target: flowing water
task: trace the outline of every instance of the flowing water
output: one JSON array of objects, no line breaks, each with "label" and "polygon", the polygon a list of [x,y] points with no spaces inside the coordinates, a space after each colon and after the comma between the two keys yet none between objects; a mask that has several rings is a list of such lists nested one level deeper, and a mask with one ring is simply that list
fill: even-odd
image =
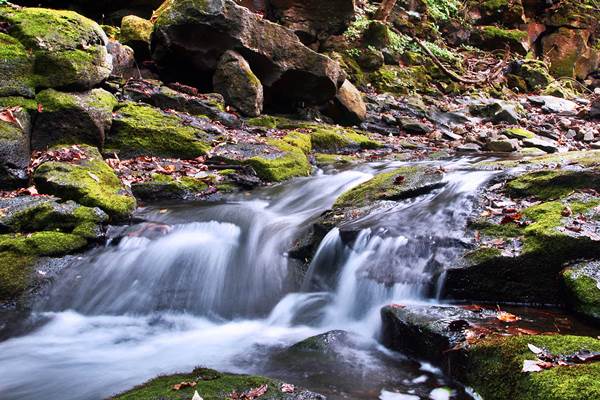
[{"label": "flowing water", "polygon": [[[449,383],[436,370],[383,348],[377,342],[379,306],[394,301],[413,302],[432,301],[442,283],[433,281],[435,274],[453,261],[466,245],[462,233],[477,190],[492,174],[470,169],[468,161],[444,163],[446,186],[425,195],[401,202],[385,202],[352,225],[333,229],[322,241],[302,283],[298,280],[287,252],[309,225],[333,204],[339,194],[401,163],[372,164],[345,171],[329,171],[221,202],[149,207],[138,214],[146,222],[130,227],[122,237],[81,257],[60,273],[46,295],[35,303],[29,331],[0,343],[0,399],[101,399],[160,374],[189,370],[199,365],[232,372],[268,374],[325,394],[332,399],[362,399],[385,398],[388,390],[412,393],[427,398],[432,390]],[[338,357],[332,359],[293,359],[285,349],[299,340],[334,329],[342,329],[353,333],[347,344],[335,349]]]}]

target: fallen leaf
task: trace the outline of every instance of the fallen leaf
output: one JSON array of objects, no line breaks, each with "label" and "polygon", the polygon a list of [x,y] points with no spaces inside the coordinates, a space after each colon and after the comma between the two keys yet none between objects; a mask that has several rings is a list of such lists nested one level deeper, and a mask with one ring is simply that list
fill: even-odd
[{"label": "fallen leaf", "polygon": [[532,344],[528,344],[528,346],[529,350],[533,352],[533,353],[537,355],[543,353],[544,351],[544,350]]},{"label": "fallen leaf", "polygon": [[91,172],[88,171],[88,175],[95,181],[98,183],[100,182],[100,181],[99,177]]},{"label": "fallen leaf", "polygon": [[281,392],[286,393],[293,393],[295,390],[295,386],[292,384],[283,383],[281,386]]},{"label": "fallen leaf", "polygon": [[523,363],[522,372],[538,372],[542,371],[542,368],[538,365],[538,361],[534,360],[524,360]]},{"label": "fallen leaf", "polygon": [[184,388],[190,387],[192,388],[196,386],[197,384],[196,382],[190,381],[184,381],[178,384],[174,384],[172,387],[172,390],[177,391],[178,391]]},{"label": "fallen leaf", "polygon": [[519,320],[522,319],[513,314],[507,312],[501,311],[499,311],[496,317],[499,320],[505,322],[514,322]]}]

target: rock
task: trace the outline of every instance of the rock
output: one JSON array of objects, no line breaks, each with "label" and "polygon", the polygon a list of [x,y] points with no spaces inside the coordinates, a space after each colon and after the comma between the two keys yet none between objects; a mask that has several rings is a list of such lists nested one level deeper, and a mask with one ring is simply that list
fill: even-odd
[{"label": "rock", "polygon": [[[592,337],[565,335],[520,334],[519,330],[533,332],[541,325],[531,325],[522,320],[507,323],[499,320],[499,314],[493,310],[475,306],[469,309],[453,306],[437,306],[391,305],[382,309],[382,341],[394,350],[411,354],[419,359],[427,359],[436,363],[455,379],[470,387],[483,398],[493,400],[513,399],[518,400],[543,399],[593,400],[600,392],[600,385],[596,382],[600,375],[600,364],[595,362],[576,365],[554,365],[549,369],[533,373],[522,372],[524,360],[537,360],[531,348],[547,349],[551,354],[566,355],[585,350],[600,351],[600,341]],[[536,323],[547,324],[550,328],[555,322],[554,316],[536,315]]]},{"label": "rock", "polygon": [[73,200],[83,205],[91,207],[98,207],[108,214],[112,219],[121,220],[128,218],[137,206],[135,200],[124,187],[114,172],[103,160],[97,149],[84,145],[77,147],[83,151],[84,158],[70,162],[49,161],[40,165],[34,172],[34,181],[40,193],[54,195],[65,200]]},{"label": "rock", "polygon": [[227,50],[234,50],[243,56],[264,87],[265,95],[273,104],[290,106],[302,102],[309,104],[323,104],[334,98],[346,75],[336,62],[307,48],[291,31],[268,21],[229,0],[215,0],[199,1],[173,0],[167,2],[158,10],[152,42],[153,58],[165,79],[200,85],[213,74],[220,59]]},{"label": "rock", "polygon": [[343,33],[352,21],[354,17],[354,0],[333,0],[324,2],[319,0],[269,0],[269,6],[270,10],[269,17],[275,21],[293,30],[300,38],[305,43],[311,43],[317,40],[320,40],[332,35],[338,35]]},{"label": "rock", "polygon": [[567,77],[580,79],[584,79],[593,71],[598,68],[600,60],[600,53],[595,49],[588,47],[590,32],[584,29],[571,29],[567,27],[560,27],[557,31],[542,38],[542,51],[545,57],[549,59],[551,73],[558,77]]},{"label": "rock", "polygon": [[529,91],[537,91],[545,89],[554,79],[549,72],[548,66],[542,60],[521,60],[514,68],[513,74],[514,74],[522,78],[525,82]]},{"label": "rock", "polygon": [[359,50],[359,53],[356,57],[356,61],[361,68],[365,71],[369,72],[373,72],[378,70],[384,65],[385,61],[383,53],[379,50],[375,48],[371,47],[367,47],[367,48]]},{"label": "rock", "polygon": [[131,79],[126,84],[123,89],[127,98],[136,102],[143,102],[162,109],[170,109],[195,115],[202,115],[218,121],[229,127],[239,127],[241,123],[239,118],[233,114],[225,111],[224,99],[222,95],[216,93],[202,94],[192,88],[180,85],[165,86],[161,82],[137,79]]},{"label": "rock", "polygon": [[600,118],[600,98],[597,98],[591,105],[589,110],[588,117],[593,119],[596,118],[596,119]]},{"label": "rock", "polygon": [[213,88],[224,96],[225,100],[246,116],[253,117],[259,116],[262,112],[264,98],[263,91],[263,87],[260,81],[252,71],[249,65],[241,55],[234,51],[227,51],[220,59],[213,77]]},{"label": "rock", "polygon": [[151,156],[191,159],[204,155],[209,151],[211,138],[209,134],[202,129],[202,118],[197,118],[184,114],[179,114],[174,112],[168,113],[150,106],[128,102],[121,105],[117,110],[114,117],[110,135],[106,143],[106,149],[110,152],[117,152],[120,158],[131,158],[142,155]]},{"label": "rock", "polygon": [[585,316],[600,322],[600,262],[596,261],[589,261],[576,264],[568,267],[562,271],[562,277],[568,292],[568,301],[575,310]]},{"label": "rock", "polygon": [[27,52],[27,50],[17,39],[0,32],[0,75],[2,78],[0,81],[0,97],[7,96],[15,96],[34,97],[36,82],[33,72],[33,62],[34,58]]},{"label": "rock", "polygon": [[[15,118],[14,122],[5,121],[0,119],[0,187],[8,189],[23,186],[28,182],[28,174],[27,170],[30,158],[30,140],[31,124],[29,115],[27,111],[20,107],[15,108],[11,108],[10,112]],[[0,107],[0,113],[7,112],[5,108]]]},{"label": "rock", "polygon": [[513,152],[519,150],[520,148],[518,140],[516,139],[498,138],[500,139],[494,139],[489,141],[486,145],[487,150],[494,152]]},{"label": "rock", "polygon": [[132,183],[132,191],[136,198],[144,200],[161,200],[188,199],[199,198],[203,194],[208,191],[209,187],[205,180],[189,177],[184,177],[177,179],[167,175],[155,174],[148,181]]},{"label": "rock", "polygon": [[556,142],[539,138],[525,138],[523,142],[524,147],[533,147],[538,148],[548,153],[555,153],[559,151],[559,147]]},{"label": "rock", "polygon": [[577,103],[572,101],[552,96],[529,96],[528,100],[534,104],[541,106],[543,111],[550,113],[554,113],[562,115],[575,115],[577,111],[578,107]]},{"label": "rock", "polygon": [[13,198],[0,199],[0,208],[4,211],[0,219],[0,232],[17,232],[59,231],[65,233],[71,233],[89,239],[98,239],[102,234],[102,225],[109,220],[107,214],[100,209],[82,206],[72,201],[59,203],[58,198],[50,196],[22,196]]},{"label": "rock", "polygon": [[123,44],[131,47],[135,53],[135,58],[140,61],[146,60],[150,58],[150,41],[153,28],[153,25],[151,21],[132,15],[123,17],[121,24],[119,39]]},{"label": "rock", "polygon": [[456,148],[456,151],[465,153],[472,152],[477,152],[481,151],[481,146],[475,143],[467,143]]},{"label": "rock", "polygon": [[432,132],[433,130],[431,127],[417,119],[404,117],[400,119],[400,127],[404,130],[410,133],[421,134],[427,134]]},{"label": "rock", "polygon": [[295,353],[312,353],[317,352],[321,354],[326,353],[331,353],[335,354],[339,348],[352,347],[353,342],[358,339],[358,336],[349,332],[341,330],[334,330],[310,337],[289,347],[286,352]]},{"label": "rock", "polygon": [[498,0],[494,1],[488,1],[470,2],[468,6],[471,6],[470,15],[477,14],[479,18],[478,22],[486,24],[494,24],[498,23],[504,26],[517,26],[524,23],[526,20],[524,7],[521,0],[510,1],[506,0]]},{"label": "rock", "polygon": [[45,7],[55,9],[72,9],[90,18],[97,20],[101,20],[108,24],[118,25],[124,15],[133,14],[141,17],[148,18],[152,15],[153,10],[157,9],[163,2],[162,0],[130,0],[125,5],[122,1],[114,0],[104,0],[96,2],[91,2],[87,0],[20,0],[18,4],[33,7]]},{"label": "rock", "polygon": [[[37,87],[83,90],[89,89],[100,83],[110,75],[112,68],[112,61],[106,49],[107,37],[100,27],[94,22],[72,11],[62,11],[38,8],[15,8],[7,6],[0,6],[0,21],[8,25],[8,34],[19,41],[23,47],[31,51],[34,67],[31,75],[21,75],[26,72],[22,55],[16,47],[12,53],[18,59],[9,62],[12,76],[21,76],[20,80],[26,80]],[[20,93],[27,96],[26,90],[22,88]],[[3,63],[3,69],[8,65]]]},{"label": "rock", "polygon": [[484,26],[474,30],[471,36],[473,44],[485,50],[504,50],[507,46],[512,51],[525,56],[529,50],[530,46],[528,40],[528,33],[517,29],[504,29],[494,26]]},{"label": "rock", "polygon": [[129,78],[138,75],[135,66],[134,50],[130,47],[126,46],[115,40],[109,40],[107,47],[107,52],[112,56],[113,67],[111,75],[123,78]]},{"label": "rock", "polygon": [[332,118],[338,123],[345,125],[358,125],[366,119],[367,113],[367,109],[362,97],[361,93],[350,81],[346,80],[339,90],[335,98],[326,110],[326,114]]},{"label": "rock", "polygon": [[302,389],[297,387],[292,393],[285,393],[280,390],[284,382],[268,378],[256,376],[228,374],[204,368],[197,368],[186,374],[162,375],[123,393],[113,397],[114,400],[122,400],[136,398],[144,398],[147,393],[155,393],[158,398],[167,398],[172,397],[173,392],[172,388],[174,384],[179,384],[183,381],[196,382],[196,386],[183,388],[178,392],[182,397],[191,399],[195,391],[202,394],[205,399],[215,399],[222,398],[224,393],[240,392],[265,385],[268,389],[260,398],[266,400],[326,400],[325,396]]},{"label": "rock", "polygon": [[470,105],[469,110],[473,115],[480,116],[496,124],[505,123],[513,125],[517,125],[520,120],[519,112],[517,110],[518,106],[515,104],[503,101],[495,100],[490,101],[484,101]]},{"label": "rock", "polygon": [[517,139],[533,139],[537,136],[534,133],[522,128],[510,128],[502,132],[504,133],[502,134],[510,138]]},{"label": "rock", "polygon": [[102,89],[95,89],[81,93],[69,93],[59,92],[53,89],[46,89],[36,95],[36,100],[41,106],[34,125],[31,137],[31,147],[36,150],[43,150],[58,144],[87,144],[99,147],[104,146],[105,136],[109,131],[112,123],[112,109],[117,105],[117,101],[112,94]]}]

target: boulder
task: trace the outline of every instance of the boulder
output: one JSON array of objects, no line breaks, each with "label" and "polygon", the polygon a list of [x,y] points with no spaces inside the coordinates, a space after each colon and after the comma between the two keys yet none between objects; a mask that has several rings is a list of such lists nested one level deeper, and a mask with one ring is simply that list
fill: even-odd
[{"label": "boulder", "polygon": [[294,106],[299,103],[322,104],[334,98],[346,77],[338,63],[323,55],[317,53],[304,46],[290,30],[263,19],[258,15],[230,0],[209,0],[203,1],[169,0],[158,10],[152,42],[153,58],[163,77],[168,81],[176,80],[198,86],[206,86],[210,83],[219,61],[226,51],[233,50],[242,55],[264,87],[265,95],[271,104]]},{"label": "boulder", "polygon": [[300,38],[305,43],[311,43],[317,40],[325,38],[329,36],[342,34],[353,20],[355,13],[354,0],[332,0],[328,1],[314,0],[270,0],[268,17],[275,21],[293,30]]},{"label": "boulder", "polygon": [[471,40],[473,44],[485,50],[503,50],[507,48],[516,53],[523,55],[527,54],[530,48],[527,32],[516,29],[505,29],[494,26],[484,26],[474,30],[471,36]]},{"label": "boulder", "polygon": [[117,102],[113,95],[102,89],[93,89],[89,91],[80,93],[66,93],[57,91],[53,89],[46,89],[36,95],[36,100],[41,107],[35,122],[31,137],[31,145],[33,149],[42,150],[58,144],[87,144],[99,147],[104,146],[105,136],[109,131],[112,121],[112,112]]},{"label": "boulder", "polygon": [[596,98],[592,103],[588,114],[589,118],[600,118],[600,98]]},{"label": "boulder", "polygon": [[578,106],[575,102],[565,99],[553,96],[543,95],[545,96],[529,96],[528,99],[530,102],[536,105],[541,106],[543,111],[547,113],[553,113],[563,115],[575,115],[577,112]]},{"label": "boulder", "polygon": [[558,77],[566,77],[584,79],[593,71],[598,68],[600,61],[600,52],[588,46],[590,34],[588,30],[561,27],[555,32],[542,38],[542,51],[544,55],[549,60],[551,73]]},{"label": "boulder", "polygon": [[15,96],[34,97],[36,82],[33,72],[33,64],[34,58],[27,50],[17,39],[0,32],[0,75],[2,78],[0,81],[0,97],[7,96]]},{"label": "boulder", "polygon": [[22,76],[19,80],[25,80],[35,87],[83,90],[89,89],[100,83],[110,75],[112,68],[112,60],[106,48],[108,38],[98,24],[72,11],[62,11],[39,8],[15,8],[7,6],[0,6],[0,21],[6,25],[8,35],[15,39],[30,52],[33,63],[33,71],[30,75],[20,75],[27,71],[24,58],[16,43],[11,43],[14,49],[8,62],[0,62],[2,69],[10,70],[9,76]]},{"label": "boulder", "polygon": [[222,94],[227,102],[241,112],[244,116],[254,117],[258,116],[262,113],[264,99],[263,91],[263,87],[260,81],[252,71],[246,60],[238,53],[234,51],[227,51],[220,59],[213,77],[213,86],[214,90]]},{"label": "boulder", "polygon": [[589,318],[600,321],[600,261],[590,261],[575,264],[568,267],[562,271],[562,275],[568,294],[568,302],[575,311]]},{"label": "boulder", "polygon": [[336,96],[330,105],[326,109],[325,113],[339,123],[346,125],[358,125],[366,119],[367,113],[367,109],[362,97],[361,93],[350,81],[346,80],[339,90]]},{"label": "boulder", "polygon": [[0,113],[15,119],[11,122],[0,119],[0,187],[5,188],[13,188],[26,185],[28,178],[28,174],[27,170],[30,159],[30,142],[31,124],[29,115],[27,111],[20,107],[4,108],[0,107]]},{"label": "boulder", "polygon": [[56,196],[65,200],[72,200],[89,207],[98,207],[115,220],[122,220],[128,218],[136,207],[136,201],[124,186],[114,172],[103,160],[101,155],[97,149],[86,145],[82,145],[74,148],[79,154],[71,161],[49,161],[40,165],[34,172],[34,181],[39,192]]},{"label": "boulder", "polygon": [[140,76],[135,66],[134,50],[130,47],[122,44],[115,40],[109,40],[107,46],[107,50],[112,57],[113,67],[111,75],[122,78],[128,78],[134,76]]},{"label": "boulder", "polygon": [[123,15],[133,14],[145,18],[149,18],[152,14],[153,10],[157,9],[163,2],[163,0],[130,0],[125,3],[118,0],[104,0],[92,2],[88,0],[19,0],[17,4],[33,7],[45,7],[55,9],[72,9],[90,18],[97,20],[102,20],[107,23],[118,24]]},{"label": "boulder", "polygon": [[150,41],[153,28],[153,25],[151,21],[132,15],[122,18],[119,39],[122,43],[129,46],[134,50],[136,59],[142,61],[150,58]]},{"label": "boulder", "polygon": [[536,138],[527,138],[523,140],[523,147],[532,147],[540,149],[547,153],[555,153],[559,151],[559,146],[557,142],[546,139]]},{"label": "boulder", "polygon": [[499,138],[495,138],[497,139],[493,139],[486,143],[487,150],[494,152],[511,152],[516,151],[520,149],[519,143],[517,139]]}]

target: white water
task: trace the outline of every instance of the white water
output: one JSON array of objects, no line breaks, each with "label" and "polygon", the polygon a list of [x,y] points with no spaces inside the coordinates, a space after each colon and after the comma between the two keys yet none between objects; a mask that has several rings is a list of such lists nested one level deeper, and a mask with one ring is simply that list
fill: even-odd
[{"label": "white water", "polygon": [[261,372],[263,349],[278,349],[330,329],[345,329],[362,334],[370,345],[358,351],[352,349],[352,366],[364,379],[399,374],[385,369],[396,356],[380,348],[372,338],[378,332],[378,308],[387,301],[423,301],[434,268],[452,259],[472,194],[489,175],[478,172],[452,172],[445,188],[412,201],[392,202],[363,220],[353,243],[343,243],[339,230],[334,230],[323,240],[304,284],[305,293],[288,293],[295,287],[288,270],[287,250],[299,232],[331,205],[339,193],[370,178],[372,171],[368,169],[303,179],[266,192],[258,199],[166,212],[148,212],[152,219],[173,224],[168,233],[157,238],[125,237],[119,244],[91,254],[64,272],[50,292],[48,299],[38,304],[36,317],[48,320],[31,333],[0,343],[0,399],[99,399],[128,388],[161,373],[189,370],[199,365],[235,372]]}]

